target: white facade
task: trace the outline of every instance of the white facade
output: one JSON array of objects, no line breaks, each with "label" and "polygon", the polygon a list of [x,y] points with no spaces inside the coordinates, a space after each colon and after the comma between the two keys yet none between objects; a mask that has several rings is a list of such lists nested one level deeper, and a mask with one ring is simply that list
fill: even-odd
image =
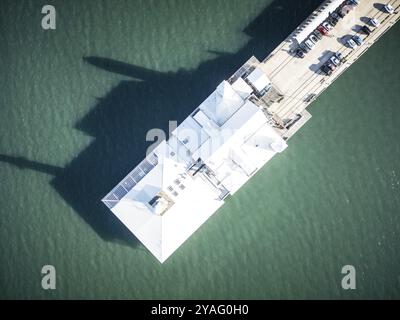
[{"label": "white facade", "polygon": [[[152,153],[102,200],[111,210],[150,251],[162,263],[223,204],[226,196],[234,193],[245,183],[267,162],[278,152],[282,151],[287,147],[286,143],[268,123],[263,111],[248,99],[252,92],[251,87],[241,78],[231,84],[224,80],[217,88],[200,106],[173,131],[168,141],[164,141],[154,149]],[[266,75],[258,74],[255,80],[268,79]]]}]

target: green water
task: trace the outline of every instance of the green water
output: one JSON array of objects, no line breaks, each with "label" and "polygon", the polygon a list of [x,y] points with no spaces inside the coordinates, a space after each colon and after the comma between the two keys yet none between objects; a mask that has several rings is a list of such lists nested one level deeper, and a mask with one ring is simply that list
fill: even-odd
[{"label": "green water", "polygon": [[[0,8],[0,298],[44,299],[79,298],[213,299],[218,298],[400,298],[400,143],[400,105],[399,24],[393,28],[315,102],[310,109],[314,118],[290,141],[288,150],[275,158],[211,218],[170,258],[162,265],[117,221],[99,201],[115,184],[141,160],[148,145],[145,141],[146,130],[154,127],[167,128],[169,120],[182,120],[223,80],[253,54],[262,59],[321,2],[316,0],[233,0],[51,1],[57,10],[57,30],[44,32],[41,28],[41,8],[47,1],[2,0]],[[57,290],[47,292],[41,288],[41,267],[48,263],[57,269]],[[341,267],[349,263],[357,269],[357,289],[346,291],[341,288]]]}]

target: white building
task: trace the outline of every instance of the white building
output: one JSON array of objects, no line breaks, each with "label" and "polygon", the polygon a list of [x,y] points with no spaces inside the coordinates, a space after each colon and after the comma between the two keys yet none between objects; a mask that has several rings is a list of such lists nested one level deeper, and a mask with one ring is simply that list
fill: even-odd
[{"label": "white building", "polygon": [[248,99],[254,90],[258,91],[265,90],[270,79],[257,68],[248,77],[247,82],[240,77],[232,85],[224,80],[211,95],[188,117],[174,130],[168,141],[164,141],[159,145],[127,176],[102,200],[110,209],[149,250],[162,263],[209,218],[222,205],[227,195],[232,195],[242,186],[267,162],[278,152],[282,152],[287,146],[285,142],[275,130],[267,123],[267,119],[262,110]]}]

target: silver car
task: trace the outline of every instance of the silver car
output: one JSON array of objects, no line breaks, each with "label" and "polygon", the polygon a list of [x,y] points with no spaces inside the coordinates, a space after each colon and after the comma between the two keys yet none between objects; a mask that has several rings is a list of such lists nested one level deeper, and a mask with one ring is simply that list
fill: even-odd
[{"label": "silver car", "polygon": [[346,44],[352,49],[355,49],[357,46],[356,42],[352,39],[348,39],[350,40],[347,40]]},{"label": "silver car", "polygon": [[370,19],[370,21],[371,25],[375,27],[379,27],[380,25],[380,21],[378,20],[379,19],[374,18]]}]

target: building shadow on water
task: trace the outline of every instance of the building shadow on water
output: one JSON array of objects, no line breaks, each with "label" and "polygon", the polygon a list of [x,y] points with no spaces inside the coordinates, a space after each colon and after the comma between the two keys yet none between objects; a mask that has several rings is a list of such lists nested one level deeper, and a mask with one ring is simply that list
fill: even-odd
[{"label": "building shadow on water", "polygon": [[100,201],[115,185],[143,159],[147,148],[152,143],[144,141],[147,131],[153,128],[160,128],[168,133],[168,120],[175,120],[179,123],[215,89],[219,82],[228,77],[253,54],[261,60],[270,52],[310,13],[323,1],[321,0],[300,1],[296,0],[276,0],[265,9],[244,31],[250,38],[246,45],[235,53],[225,53],[213,52],[216,56],[212,59],[203,63],[193,70],[180,70],[176,72],[160,72],[102,57],[89,56],[83,57],[83,61],[97,68],[133,78],[130,80],[123,80],[109,92],[99,99],[93,109],[77,124],[76,128],[94,137],[94,141],[64,168],[38,163],[24,158],[7,155],[0,155],[0,162],[10,163],[22,169],[29,169],[54,175],[51,184],[60,195],[93,229],[99,236],[108,241],[116,241],[135,247],[139,242],[129,231]]}]

